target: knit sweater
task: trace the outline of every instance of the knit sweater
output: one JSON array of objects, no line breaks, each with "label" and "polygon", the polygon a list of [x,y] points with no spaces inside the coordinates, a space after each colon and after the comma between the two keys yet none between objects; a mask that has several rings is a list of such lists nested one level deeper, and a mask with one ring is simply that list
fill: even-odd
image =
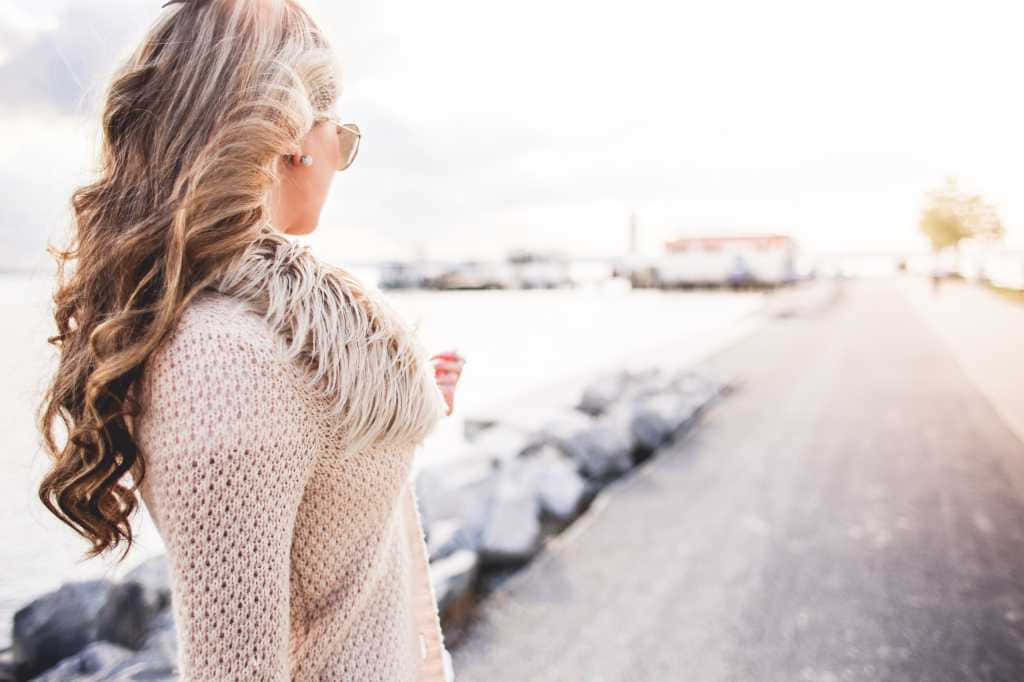
[{"label": "knit sweater", "polygon": [[[148,359],[140,385],[142,409],[135,436],[147,464],[139,492],[165,544],[171,576],[172,611],[179,637],[178,666],[182,681],[232,680],[444,681],[446,656],[410,466],[418,442],[392,443],[347,452],[322,399],[306,389],[299,367],[283,359],[280,339],[262,317],[224,293],[206,290],[191,301],[169,339]],[[447,408],[430,372],[422,376],[439,418]]]}]

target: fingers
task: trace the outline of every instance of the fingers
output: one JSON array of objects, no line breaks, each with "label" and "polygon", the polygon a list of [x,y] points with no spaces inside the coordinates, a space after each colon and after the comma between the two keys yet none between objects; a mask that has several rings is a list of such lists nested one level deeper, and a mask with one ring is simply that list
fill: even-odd
[{"label": "fingers", "polygon": [[453,383],[457,381],[461,375],[461,371],[455,370],[448,370],[440,369],[435,372],[435,378],[438,382],[445,381],[450,381]]},{"label": "fingers", "polygon": [[448,406],[447,415],[451,415],[454,409],[454,397],[456,386],[467,360],[454,349],[430,356],[430,358],[435,370],[435,380]]},{"label": "fingers", "polygon": [[465,357],[456,351],[454,350],[434,354],[430,359],[432,360],[437,359],[449,361],[455,361],[465,363]]},{"label": "fingers", "polygon": [[461,371],[465,364],[465,362],[459,361],[451,361],[437,360],[431,362],[434,366],[435,370],[454,371]]},{"label": "fingers", "polygon": [[455,386],[454,382],[450,382],[442,380],[438,380],[438,386],[441,394],[447,406],[446,415],[450,416],[453,412],[454,406]]},{"label": "fingers", "polygon": [[461,375],[462,370],[465,363],[465,359],[451,360],[436,359],[432,361],[434,365],[435,377],[439,378],[444,377],[453,377],[456,381]]},{"label": "fingers", "polygon": [[465,363],[463,362],[440,361],[435,363],[434,362],[435,371],[449,371],[460,372]]}]

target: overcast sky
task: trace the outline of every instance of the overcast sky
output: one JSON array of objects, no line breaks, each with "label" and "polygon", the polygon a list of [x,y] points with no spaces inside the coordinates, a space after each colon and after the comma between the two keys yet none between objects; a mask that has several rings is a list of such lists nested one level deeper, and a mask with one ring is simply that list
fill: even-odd
[{"label": "overcast sky", "polygon": [[[1013,245],[1024,245],[1022,45],[1016,2],[968,2],[713,2],[520,0],[512,4],[471,0],[307,0],[306,5],[332,35],[346,71],[339,111],[365,131],[358,161],[337,177],[313,243],[327,257],[350,261],[409,256],[419,247],[430,257],[497,257],[512,247],[561,248],[580,254],[615,254],[625,249],[629,212],[636,211],[644,249],[655,249],[666,236],[706,231],[779,231],[793,234],[812,250],[889,250],[922,248],[915,226],[925,192],[951,174],[998,205]],[[0,207],[0,263],[33,267],[49,260],[41,246],[66,228],[65,206],[73,186],[88,179],[95,148],[98,101],[111,70],[161,10],[159,0],[0,0],[0,152],[4,199]]]}]

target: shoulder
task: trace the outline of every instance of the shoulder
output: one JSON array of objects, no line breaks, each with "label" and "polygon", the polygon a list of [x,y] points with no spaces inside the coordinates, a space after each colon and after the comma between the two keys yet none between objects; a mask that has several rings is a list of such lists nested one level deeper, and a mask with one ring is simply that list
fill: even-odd
[{"label": "shoulder", "polygon": [[256,313],[247,307],[244,301],[212,290],[208,290],[200,293],[189,303],[178,322],[161,348],[164,353],[171,354],[186,352],[198,345],[208,350],[216,349],[225,352],[272,352],[275,345],[274,333],[266,322]]},{"label": "shoulder", "polygon": [[[321,417],[299,383],[291,362],[287,360],[272,328],[243,301],[220,293],[204,292],[189,302],[175,326],[144,363],[138,386],[140,408],[133,435],[146,464],[145,479],[158,509],[168,510],[177,503],[168,500],[183,480],[194,492],[197,485],[209,486],[203,493],[229,505],[233,488],[213,488],[237,484],[239,475],[249,488],[256,486],[271,499],[282,486],[304,480],[317,458],[322,445]],[[259,513],[254,507],[246,513]],[[301,470],[302,476],[290,475]]]},{"label": "shoulder", "polygon": [[144,395],[151,400],[185,400],[199,396],[208,399],[288,400],[299,393],[297,369],[284,357],[282,344],[266,321],[241,300],[213,291],[204,291],[196,296],[188,305],[175,326],[146,362],[143,372]]}]

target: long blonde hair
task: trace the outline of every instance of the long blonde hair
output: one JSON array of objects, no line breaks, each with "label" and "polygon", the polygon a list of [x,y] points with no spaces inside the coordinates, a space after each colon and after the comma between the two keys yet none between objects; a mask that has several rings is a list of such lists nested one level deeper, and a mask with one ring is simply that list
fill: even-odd
[{"label": "long blonde hair", "polygon": [[[270,189],[278,180],[277,159],[298,150],[300,141],[340,95],[340,66],[324,34],[296,0],[177,0],[153,22],[141,43],[117,69],[106,93],[102,114],[102,144],[98,178],[71,194],[72,232],[68,248],[47,247],[58,263],[53,311],[58,333],[47,340],[59,349],[59,364],[39,408],[37,419],[52,466],[39,484],[39,499],[56,516],[92,544],[84,556],[94,557],[125,541],[124,558],[134,541],[129,519],[138,505],[137,491],[146,467],[132,429],[141,407],[134,396],[147,359],[173,331],[190,300],[209,287],[247,299],[287,341],[291,357],[304,365],[311,385],[333,401],[354,447],[384,436],[423,438],[437,415],[429,398],[423,359],[409,329],[353,276],[315,260],[308,249],[290,241],[269,223]],[[349,409],[355,403],[374,406],[368,413]],[[63,425],[67,441],[60,444],[55,428]]]}]

